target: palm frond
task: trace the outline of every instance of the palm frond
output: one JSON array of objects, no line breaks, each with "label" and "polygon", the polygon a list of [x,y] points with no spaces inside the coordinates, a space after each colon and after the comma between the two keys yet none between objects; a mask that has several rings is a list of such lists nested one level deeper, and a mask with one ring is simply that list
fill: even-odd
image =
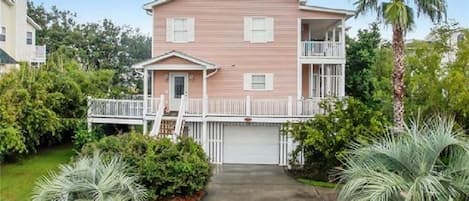
[{"label": "palm frond", "polygon": [[359,15],[363,15],[367,13],[367,12],[374,11],[379,11],[378,6],[379,5],[378,0],[357,0],[354,2],[354,6],[356,7],[357,16]]},{"label": "palm frond", "polygon": [[384,138],[375,140],[372,145],[356,146],[344,157],[345,169],[338,173],[340,178],[345,184],[339,194],[339,200],[461,200],[469,195],[469,152],[467,140],[462,139],[461,130],[454,130],[454,120],[450,118],[435,117],[422,124],[416,123],[411,124],[404,133],[397,136],[391,133],[387,134]]},{"label": "palm frond", "polygon": [[95,153],[92,158],[86,157],[81,158],[72,164],[66,165],[62,165],[57,173],[50,173],[48,177],[43,177],[38,181],[32,197],[32,201],[41,201],[56,200],[61,201],[84,200],[104,201],[111,200],[134,201],[142,201],[146,199],[147,195],[146,189],[142,185],[138,184],[138,177],[130,174],[129,168],[125,162],[119,157],[112,158],[108,161],[102,161],[100,153]]},{"label": "palm frond", "polygon": [[417,8],[417,14],[419,17],[422,13],[423,14],[429,17],[432,21],[432,22],[436,22],[438,23],[444,20],[446,20],[447,16],[447,4],[446,0],[414,0],[414,2]]}]

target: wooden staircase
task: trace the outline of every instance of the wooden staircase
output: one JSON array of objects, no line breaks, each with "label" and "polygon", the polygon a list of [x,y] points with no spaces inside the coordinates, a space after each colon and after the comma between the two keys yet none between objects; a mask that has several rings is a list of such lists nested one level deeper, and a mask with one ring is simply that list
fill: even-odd
[{"label": "wooden staircase", "polygon": [[[165,113],[164,110],[164,102],[160,102],[158,110],[150,136],[161,138],[170,138],[176,141],[178,136],[180,136],[184,131],[185,123],[184,119],[185,109],[185,96],[182,96],[179,111],[173,111]],[[162,96],[160,100],[164,100],[164,96]]]},{"label": "wooden staircase", "polygon": [[[159,138],[167,137],[171,137],[175,132],[175,128],[177,121],[176,119],[163,119],[161,122],[161,124],[159,132],[157,136]],[[185,121],[183,121],[182,124],[180,133],[183,133],[185,126]]]}]

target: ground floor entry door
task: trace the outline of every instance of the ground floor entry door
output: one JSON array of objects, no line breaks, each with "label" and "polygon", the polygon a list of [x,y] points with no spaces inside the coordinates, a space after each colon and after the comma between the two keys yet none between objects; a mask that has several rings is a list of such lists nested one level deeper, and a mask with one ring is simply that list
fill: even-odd
[{"label": "ground floor entry door", "polygon": [[170,86],[169,93],[169,106],[171,111],[178,111],[181,103],[181,97],[184,95],[188,96],[188,74],[186,73],[170,73],[170,81],[169,88]]}]

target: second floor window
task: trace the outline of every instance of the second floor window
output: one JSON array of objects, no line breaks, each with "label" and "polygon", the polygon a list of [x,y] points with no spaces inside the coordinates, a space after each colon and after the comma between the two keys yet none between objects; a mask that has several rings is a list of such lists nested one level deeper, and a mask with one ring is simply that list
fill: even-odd
[{"label": "second floor window", "polygon": [[262,43],[273,42],[274,40],[274,19],[269,17],[245,17],[244,22],[245,29],[244,32],[244,40],[253,43]]},{"label": "second floor window", "polygon": [[182,43],[190,42],[194,41],[195,36],[194,29],[195,22],[194,18],[168,18],[167,21],[167,42]]},{"label": "second floor window", "polygon": [[0,29],[0,41],[4,41],[2,42],[6,41],[6,27],[5,26],[1,26]]},{"label": "second floor window", "polygon": [[33,33],[31,32],[27,32],[26,35],[26,44],[28,45],[32,45],[33,43]]}]

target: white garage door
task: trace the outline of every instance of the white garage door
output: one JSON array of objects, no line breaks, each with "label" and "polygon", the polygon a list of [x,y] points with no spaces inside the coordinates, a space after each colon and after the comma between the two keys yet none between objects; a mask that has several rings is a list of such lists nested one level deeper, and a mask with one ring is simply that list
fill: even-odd
[{"label": "white garage door", "polygon": [[224,126],[224,163],[254,164],[279,164],[279,128],[275,127],[253,126]]}]

